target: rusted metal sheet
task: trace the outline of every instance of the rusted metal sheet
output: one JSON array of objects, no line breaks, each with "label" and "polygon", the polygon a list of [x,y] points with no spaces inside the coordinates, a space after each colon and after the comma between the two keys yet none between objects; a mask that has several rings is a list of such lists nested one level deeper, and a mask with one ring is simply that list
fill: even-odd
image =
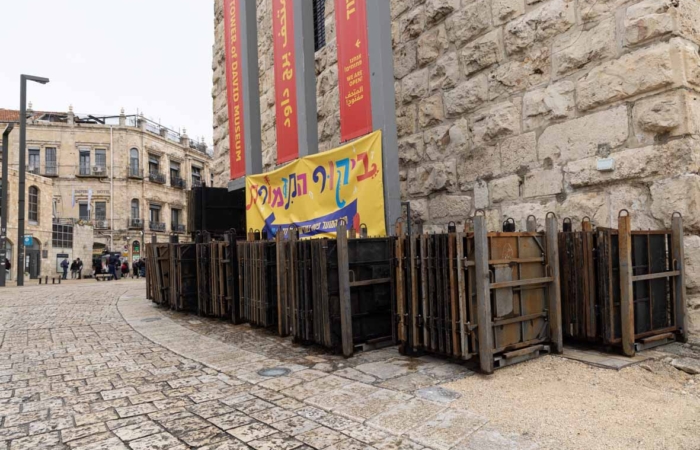
[{"label": "rusted metal sheet", "polygon": [[192,243],[186,243],[182,244],[171,244],[171,281],[170,304],[171,309],[179,311],[186,311],[197,312],[198,308],[197,291],[197,275],[196,252],[196,245]]},{"label": "rusted metal sheet", "polygon": [[237,246],[239,269],[239,307],[241,320],[249,322],[253,325],[265,327],[274,327],[277,323],[277,279],[276,242],[263,240],[259,241],[238,242]]}]

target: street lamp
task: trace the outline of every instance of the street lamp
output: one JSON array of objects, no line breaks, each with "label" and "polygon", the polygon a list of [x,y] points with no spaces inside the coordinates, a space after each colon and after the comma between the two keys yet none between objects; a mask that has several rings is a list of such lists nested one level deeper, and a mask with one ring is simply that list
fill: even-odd
[{"label": "street lamp", "polygon": [[19,149],[19,188],[18,211],[17,268],[17,286],[23,286],[24,282],[24,270],[25,266],[24,257],[24,236],[25,218],[26,174],[26,101],[27,81],[31,81],[46,85],[50,79],[41,77],[22,74],[20,77],[21,81],[20,92],[20,126]]}]

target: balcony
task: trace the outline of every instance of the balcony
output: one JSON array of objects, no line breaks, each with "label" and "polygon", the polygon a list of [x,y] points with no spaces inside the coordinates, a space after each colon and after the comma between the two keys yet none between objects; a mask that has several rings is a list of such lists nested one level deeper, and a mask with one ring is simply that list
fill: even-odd
[{"label": "balcony", "polygon": [[178,176],[171,176],[171,186],[175,188],[182,189],[186,189],[186,181],[182,178]]},{"label": "balcony", "polygon": [[144,221],[141,219],[137,219],[133,218],[131,219],[127,219],[127,225],[128,229],[142,229],[144,226]]},{"label": "balcony", "polygon": [[110,229],[110,221],[106,220],[95,220],[94,224],[94,228],[97,230],[106,230]]},{"label": "balcony", "polygon": [[200,178],[197,178],[193,177],[192,180],[192,188],[197,188],[202,186],[202,183]]},{"label": "balcony", "polygon": [[58,176],[58,168],[56,163],[51,164],[47,163],[45,166],[44,171],[44,176],[49,177],[54,177]]},{"label": "balcony", "polygon": [[27,169],[27,173],[35,174],[36,175],[40,175],[40,167],[38,166],[28,166]]},{"label": "balcony", "polygon": [[78,172],[76,175],[80,177],[89,177],[104,178],[108,177],[108,172],[106,166],[94,166],[80,165],[78,168]]},{"label": "balcony", "polygon": [[149,171],[149,180],[152,182],[161,184],[165,184],[166,182],[166,178],[164,174],[157,172],[153,171]]},{"label": "balcony", "polygon": [[166,228],[166,227],[165,223],[164,223],[149,221],[149,229],[152,231],[161,232],[165,232]]},{"label": "balcony", "polygon": [[181,234],[186,232],[186,228],[185,225],[175,224],[171,224],[171,230],[175,233],[179,233]]},{"label": "balcony", "polygon": [[128,177],[131,178],[138,179],[142,179],[143,177],[143,170],[137,167],[128,166]]}]

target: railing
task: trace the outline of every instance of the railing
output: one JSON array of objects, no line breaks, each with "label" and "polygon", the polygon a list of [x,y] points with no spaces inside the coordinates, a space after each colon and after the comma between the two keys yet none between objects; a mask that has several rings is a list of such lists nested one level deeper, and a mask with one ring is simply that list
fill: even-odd
[{"label": "railing", "polygon": [[47,164],[45,165],[44,174],[46,176],[57,176],[58,174],[58,169],[57,165],[54,163],[52,164]]},{"label": "railing", "polygon": [[30,166],[27,168],[27,172],[33,174],[40,175],[40,167],[38,166]]},{"label": "railing", "polygon": [[185,233],[186,229],[185,225],[175,224],[171,224],[171,230],[176,233]]},{"label": "railing", "polygon": [[128,177],[131,178],[136,178],[140,179],[143,178],[143,170],[137,167],[129,166],[128,169]]},{"label": "railing", "polygon": [[111,228],[110,227],[110,222],[107,220],[96,220],[94,224],[94,228],[99,230],[103,230]]},{"label": "railing", "polygon": [[194,178],[193,176],[192,181],[192,187],[194,188],[203,186],[200,178]]},{"label": "railing", "polygon": [[106,166],[94,166],[80,165],[78,169],[78,176],[89,177],[108,177],[108,172]]},{"label": "railing", "polygon": [[142,229],[144,225],[144,221],[141,219],[131,218],[133,219],[127,219],[127,225],[129,229]]},{"label": "railing", "polygon": [[171,186],[177,188],[181,189],[185,189],[186,187],[186,181],[182,178],[178,176],[171,176]]},{"label": "railing", "polygon": [[152,182],[156,183],[165,184],[166,182],[166,178],[164,174],[157,172],[153,171],[149,172],[149,180]]},{"label": "railing", "polygon": [[166,228],[166,227],[165,223],[164,223],[149,221],[149,229],[152,231],[157,231],[164,232]]}]

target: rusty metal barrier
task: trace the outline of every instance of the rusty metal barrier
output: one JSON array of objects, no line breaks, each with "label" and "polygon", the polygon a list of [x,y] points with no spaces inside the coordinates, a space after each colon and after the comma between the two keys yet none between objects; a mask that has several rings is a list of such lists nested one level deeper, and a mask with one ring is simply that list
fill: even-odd
[{"label": "rusty metal barrier", "polygon": [[179,311],[184,311],[197,312],[198,308],[197,291],[197,275],[196,252],[196,245],[192,243],[184,243],[182,244],[170,244],[170,283],[171,281],[169,304],[170,308]]},{"label": "rusty metal barrier", "polygon": [[[276,245],[275,241],[259,240],[250,240],[237,242],[238,272],[239,279],[238,284],[239,300],[238,313],[241,320],[249,322],[253,325],[265,327],[274,327],[277,323],[277,300]],[[249,240],[253,235],[249,234]]]},{"label": "rusty metal barrier", "polygon": [[[556,217],[551,213],[547,218],[547,232],[503,232],[487,233],[485,217],[479,214],[473,218],[474,231],[459,232],[451,225],[447,234],[406,234],[400,222],[397,227],[396,258],[396,338],[403,354],[433,353],[464,360],[478,355],[482,372],[491,373],[494,369],[535,357],[546,351],[562,352],[560,298]],[[515,225],[507,220],[504,225],[508,230]]]},{"label": "rusty metal barrier", "polygon": [[584,223],[582,231],[561,233],[559,239],[566,249],[566,255],[561,260],[562,273],[572,274],[572,282],[562,286],[564,301],[563,327],[567,337],[621,348],[623,354],[631,356],[637,351],[676,340],[685,341],[687,336],[682,217],[677,213],[673,214],[671,230],[631,230],[631,215],[623,209],[618,217],[618,229],[600,228],[593,231],[590,222]]},{"label": "rusty metal barrier", "polygon": [[156,275],[152,278],[153,293],[155,302],[160,305],[170,305],[170,271],[171,267],[170,260],[170,244],[150,244],[151,250],[149,261],[154,270],[150,271]]}]

